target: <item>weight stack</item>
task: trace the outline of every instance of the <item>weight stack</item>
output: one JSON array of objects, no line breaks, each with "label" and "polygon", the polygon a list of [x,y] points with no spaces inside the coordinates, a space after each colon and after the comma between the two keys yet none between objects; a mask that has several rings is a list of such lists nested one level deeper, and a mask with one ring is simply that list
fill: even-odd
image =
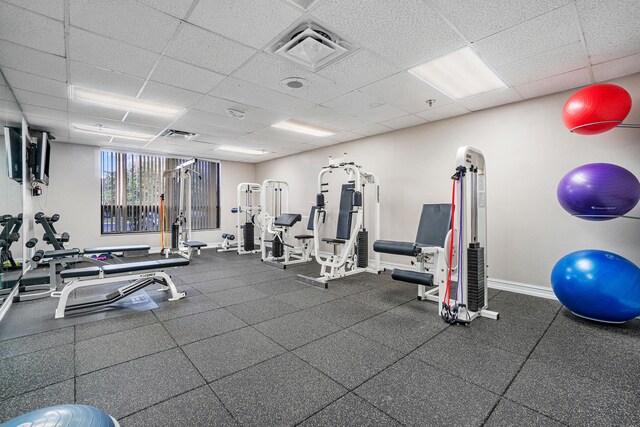
[{"label": "weight stack", "polygon": [[485,257],[484,248],[478,243],[470,243],[467,253],[467,285],[468,309],[475,312],[479,310],[484,306],[485,296],[485,280],[486,275],[485,270]]},{"label": "weight stack", "polygon": [[284,250],[283,244],[280,238],[278,238],[274,236],[274,238],[272,242],[272,256],[275,258],[280,258],[283,256]]},{"label": "weight stack", "polygon": [[174,249],[178,249],[179,245],[179,233],[180,235],[179,228],[179,222],[178,224],[177,222],[172,224],[171,231],[171,248]]},{"label": "weight stack", "polygon": [[368,268],[368,231],[365,229],[358,231],[356,248],[357,260],[357,268]]},{"label": "weight stack", "polygon": [[253,251],[254,249],[254,224],[250,222],[246,222],[243,229],[244,245],[244,250],[247,251]]}]

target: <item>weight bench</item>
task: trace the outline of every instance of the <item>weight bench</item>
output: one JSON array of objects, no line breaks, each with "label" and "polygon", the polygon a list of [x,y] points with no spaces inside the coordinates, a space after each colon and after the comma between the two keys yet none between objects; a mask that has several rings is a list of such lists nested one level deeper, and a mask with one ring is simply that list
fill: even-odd
[{"label": "weight bench", "polygon": [[[169,275],[163,271],[168,268],[189,265],[189,260],[182,258],[172,258],[157,260],[118,264],[112,264],[65,270],[60,273],[65,285],[61,291],[52,292],[51,296],[60,299],[55,312],[55,319],[64,318],[65,314],[99,307],[111,304],[153,283],[159,283],[163,286],[158,290],[171,292],[169,301],[175,301],[186,296],[186,292],[178,292],[176,287]],[[71,293],[80,288],[104,285],[128,280],[130,283],[121,287],[102,298],[84,302],[69,304],[68,300]]]}]

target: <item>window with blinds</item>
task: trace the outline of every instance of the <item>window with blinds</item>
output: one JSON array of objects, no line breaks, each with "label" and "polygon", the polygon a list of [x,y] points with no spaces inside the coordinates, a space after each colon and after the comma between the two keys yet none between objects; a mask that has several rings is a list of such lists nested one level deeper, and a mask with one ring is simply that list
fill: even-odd
[{"label": "window with blinds", "polygon": [[[171,224],[179,214],[177,210],[179,183],[172,174],[164,174],[165,171],[172,170],[187,159],[142,154],[117,152],[102,150],[101,158],[101,234],[117,234],[160,231],[160,226],[169,231]],[[192,230],[219,229],[219,163],[199,160],[192,167],[197,173],[192,178]],[[160,224],[160,195],[164,195],[165,205],[165,224]]]}]

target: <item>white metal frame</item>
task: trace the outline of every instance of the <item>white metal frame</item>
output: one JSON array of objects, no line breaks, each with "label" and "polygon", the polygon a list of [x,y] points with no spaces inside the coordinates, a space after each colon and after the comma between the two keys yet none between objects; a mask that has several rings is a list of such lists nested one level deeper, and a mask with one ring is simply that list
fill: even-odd
[{"label": "white metal frame", "polygon": [[[249,254],[258,253],[261,251],[260,244],[256,245],[257,249],[251,250],[244,250],[244,237],[243,228],[245,223],[249,221],[251,217],[258,217],[261,211],[261,207],[258,199],[258,206],[255,205],[255,194],[260,195],[262,188],[261,184],[255,183],[240,183],[237,188],[237,204],[236,208],[237,224],[237,250],[238,254]],[[255,225],[261,228],[260,223]],[[244,215],[245,222],[242,221],[243,217],[243,213]]]}]

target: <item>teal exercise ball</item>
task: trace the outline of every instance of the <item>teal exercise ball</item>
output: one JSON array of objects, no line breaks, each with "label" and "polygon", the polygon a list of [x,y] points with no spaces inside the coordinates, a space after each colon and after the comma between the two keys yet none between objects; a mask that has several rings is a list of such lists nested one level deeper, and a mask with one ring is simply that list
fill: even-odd
[{"label": "teal exercise ball", "polygon": [[596,321],[615,323],[621,323],[640,316],[640,269],[635,264],[623,257],[614,253],[598,250],[581,250],[569,254],[560,259],[554,266],[551,276],[552,289],[560,302],[576,315]]}]

